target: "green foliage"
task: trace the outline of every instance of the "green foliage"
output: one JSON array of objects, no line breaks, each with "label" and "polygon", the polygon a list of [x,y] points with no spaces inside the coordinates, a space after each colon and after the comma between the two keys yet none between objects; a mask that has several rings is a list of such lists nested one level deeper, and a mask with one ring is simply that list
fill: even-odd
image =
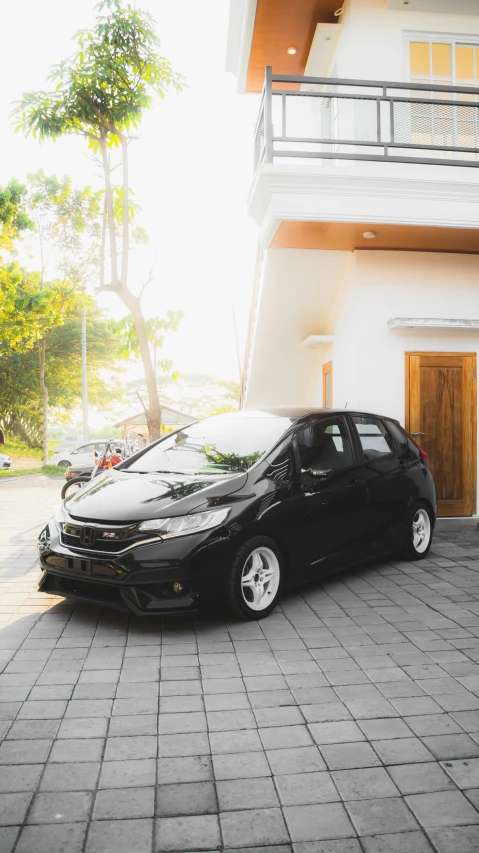
[{"label": "green foliage", "polygon": [[26,211],[25,205],[26,187],[13,178],[6,187],[0,187],[0,249],[12,250],[13,243],[20,233],[33,228],[33,224]]},{"label": "green foliage", "polygon": [[[155,317],[149,318],[146,322],[146,336],[152,350],[152,359],[156,374],[158,367],[163,374],[170,375],[173,381],[177,381],[179,375],[177,371],[172,371],[173,363],[168,359],[162,359],[158,361],[157,356],[158,350],[162,349],[165,338],[170,334],[177,331],[180,323],[184,316],[184,312],[168,310],[166,318]],[[140,345],[137,329],[131,315],[127,315],[118,322],[117,327],[122,339],[121,354],[125,358],[132,356],[138,359],[140,352]]]},{"label": "green foliage", "polygon": [[27,477],[29,476],[42,474],[42,475],[58,477],[64,477],[64,469],[62,469],[57,466],[44,465],[38,468],[18,469],[0,470],[0,478],[4,478],[24,476]]},{"label": "green foliage", "polygon": [[[42,452],[40,448],[32,447],[27,443],[13,436],[7,432],[5,436],[5,445],[0,449],[0,453],[4,453],[14,458],[20,457],[27,458],[41,459]],[[49,439],[48,442],[50,454],[54,452],[54,448],[58,445],[58,440],[54,439]]]},{"label": "green foliage", "polygon": [[40,246],[42,279],[50,268],[54,264],[54,277],[61,277],[80,286],[86,286],[90,280],[96,283],[98,278],[100,259],[101,227],[103,207],[103,193],[99,191],[94,192],[90,186],[79,188],[74,186],[69,176],[65,175],[60,179],[55,175],[47,176],[41,168],[37,173],[28,173],[28,190],[26,200],[28,212],[35,224],[36,238]]},{"label": "green foliage", "polygon": [[[4,428],[29,444],[38,445],[42,435],[41,410],[42,397],[38,379],[39,356],[36,348],[15,350],[11,348],[0,351],[0,374],[3,380],[0,384],[0,411]],[[59,419],[80,405],[81,397],[81,319],[77,312],[65,317],[62,324],[51,329],[47,342],[45,379],[49,390],[49,405]],[[118,356],[120,341],[114,322],[103,318],[98,308],[92,306],[87,316],[87,356],[90,404],[104,410],[122,398],[122,389],[118,382],[105,381],[102,377],[102,369],[111,370]]]},{"label": "green foliage", "polygon": [[115,0],[104,0],[99,6],[100,13],[93,29],[80,30],[74,37],[78,46],[77,52],[70,58],[53,67],[49,78],[55,85],[54,91],[25,93],[15,109],[17,128],[40,138],[56,138],[66,133],[76,133],[87,137],[92,147],[98,147],[99,137],[104,137],[109,145],[118,146],[119,135],[137,128],[145,110],[149,109],[154,94],[163,98],[167,89],[182,90],[183,76],[173,70],[168,60],[158,54],[159,40],[155,31],[155,22],[151,15]]}]

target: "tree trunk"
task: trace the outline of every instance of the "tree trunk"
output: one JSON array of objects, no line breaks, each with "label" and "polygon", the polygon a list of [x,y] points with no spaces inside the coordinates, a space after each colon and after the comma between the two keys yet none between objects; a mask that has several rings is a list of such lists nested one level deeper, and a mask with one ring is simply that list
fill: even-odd
[{"label": "tree trunk", "polygon": [[45,338],[40,342],[39,355],[39,382],[42,393],[43,402],[42,409],[42,442],[43,464],[48,465],[48,442],[47,438],[48,422],[48,389],[45,380],[46,343]]},{"label": "tree trunk", "polygon": [[130,312],[132,316],[138,336],[140,353],[146,381],[148,400],[148,409],[146,416],[150,440],[154,441],[161,436],[161,409],[155,373],[146,330],[146,321],[143,315],[139,298],[123,288],[118,294]]}]

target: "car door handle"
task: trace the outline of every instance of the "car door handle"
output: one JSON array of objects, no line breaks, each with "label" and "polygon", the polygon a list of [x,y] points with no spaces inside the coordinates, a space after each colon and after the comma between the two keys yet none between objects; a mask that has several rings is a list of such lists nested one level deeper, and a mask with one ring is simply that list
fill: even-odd
[{"label": "car door handle", "polygon": [[348,487],[351,491],[352,490],[358,489],[363,487],[366,485],[366,481],[362,478],[355,478],[349,483]]}]

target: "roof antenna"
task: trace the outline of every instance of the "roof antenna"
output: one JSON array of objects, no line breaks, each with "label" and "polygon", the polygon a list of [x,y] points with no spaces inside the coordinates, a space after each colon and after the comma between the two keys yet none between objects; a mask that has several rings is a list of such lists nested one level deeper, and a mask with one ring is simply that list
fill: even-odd
[{"label": "roof antenna", "polygon": [[348,403],[348,401],[346,401],[345,405],[345,409],[347,409]]}]

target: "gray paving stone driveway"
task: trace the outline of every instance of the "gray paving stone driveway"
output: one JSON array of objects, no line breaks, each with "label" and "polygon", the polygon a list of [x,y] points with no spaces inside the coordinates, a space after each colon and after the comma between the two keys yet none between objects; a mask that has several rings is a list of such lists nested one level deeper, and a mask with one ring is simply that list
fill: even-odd
[{"label": "gray paving stone driveway", "polygon": [[290,594],[274,614],[258,624],[213,619],[148,621],[36,594],[35,534],[58,500],[58,483],[40,479],[0,485],[0,853],[151,853],[222,850],[290,853],[478,853],[479,841],[479,533],[437,535],[429,560],[416,564],[392,560],[333,577]]}]

